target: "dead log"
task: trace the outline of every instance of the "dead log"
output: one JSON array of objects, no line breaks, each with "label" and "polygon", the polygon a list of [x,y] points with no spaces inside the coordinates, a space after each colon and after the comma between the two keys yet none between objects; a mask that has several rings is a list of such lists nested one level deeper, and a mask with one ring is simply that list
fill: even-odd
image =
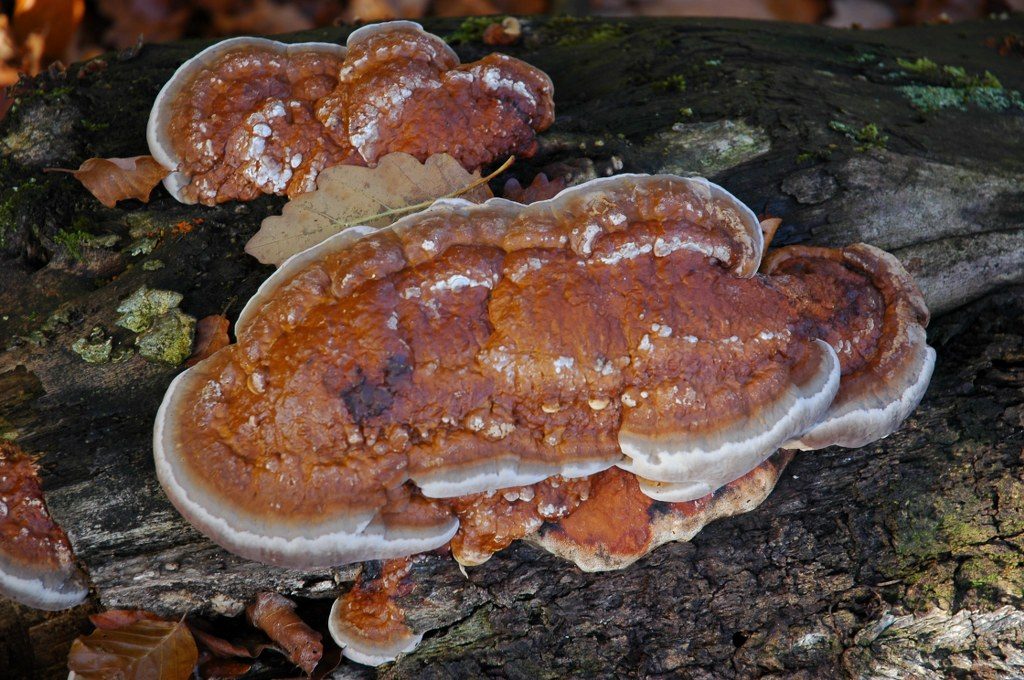
[{"label": "dead log", "polygon": [[[838,245],[862,240],[894,252],[918,278],[936,318],[928,335],[940,354],[933,384],[920,409],[895,436],[860,450],[832,449],[798,456],[769,500],[751,514],[715,523],[690,543],[669,545],[621,573],[587,574],[529,546],[519,544],[463,577],[449,559],[427,559],[414,568],[420,591],[431,597],[410,610],[410,620],[428,635],[419,651],[380,671],[385,677],[569,677],[944,676],[965,672],[992,677],[1024,674],[1024,485],[1020,474],[1024,441],[1024,294],[1024,187],[1024,69],[1020,56],[1001,56],[992,45],[1024,30],[1024,17],[964,24],[869,32],[732,21],[534,19],[526,23],[523,44],[503,49],[546,70],[555,81],[558,118],[536,157],[512,169],[525,184],[539,168],[580,178],[623,171],[709,175],[763,214],[784,218],[777,242]],[[50,511],[64,526],[96,589],[92,607],[139,607],[167,614],[239,612],[253,593],[267,589],[311,599],[331,599],[353,578],[354,567],[298,573],[247,562],[216,548],[177,516],[154,479],[150,443],[152,421],[162,394],[179,369],[125,354],[133,335],[115,325],[117,304],[142,285],[183,293],[182,310],[197,318],[226,312],[231,319],[269,271],[241,251],[262,220],[282,207],[277,197],[213,208],[179,205],[158,189],[148,206],[135,202],[106,210],[69,176],[42,173],[43,167],[77,167],[85,158],[145,155],[145,121],[155,93],[176,67],[204,44],[184,42],[109,55],[19,84],[17,102],[0,127],[0,435],[41,456]],[[33,613],[0,601],[0,668],[4,677],[60,675],[60,658],[82,622],[82,610],[54,617]],[[479,22],[432,21],[426,27],[451,38],[464,60],[484,55]],[[71,347],[98,327],[117,361],[88,362]],[[329,29],[289,38],[343,41],[348,29]],[[374,673],[348,664],[337,677],[368,677]]]}]

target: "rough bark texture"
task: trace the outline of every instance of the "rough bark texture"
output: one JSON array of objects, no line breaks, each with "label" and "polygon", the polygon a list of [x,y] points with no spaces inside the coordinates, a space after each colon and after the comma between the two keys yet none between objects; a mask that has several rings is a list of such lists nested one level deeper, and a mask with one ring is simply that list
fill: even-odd
[{"label": "rough bark texture", "polygon": [[[799,454],[766,504],[747,515],[713,524],[689,544],[672,544],[620,573],[586,574],[527,545],[517,545],[463,577],[449,558],[428,557],[413,569],[420,585],[408,599],[410,621],[428,633],[419,651],[378,672],[343,664],[337,677],[749,677],[763,675],[810,677],[1010,677],[1024,674],[1024,453],[1024,288],[1024,199],[1024,60],[1001,55],[986,43],[1024,32],[1024,18],[962,25],[867,33],[741,22],[540,19],[527,23],[525,43],[507,51],[546,70],[555,81],[558,121],[544,137],[540,154],[512,171],[524,180],[551,163],[581,176],[624,172],[694,172],[714,178],[760,212],[785,219],[778,241],[837,245],[862,240],[895,252],[916,275],[937,318],[929,334],[940,355],[933,384],[920,409],[897,434],[866,448]],[[326,601],[348,586],[355,568],[300,573],[243,561],[216,548],[185,523],[167,502],[153,474],[149,436],[157,404],[178,368],[147,362],[136,353],[121,363],[86,363],[70,346],[100,325],[117,351],[131,347],[135,335],[114,325],[118,303],[141,285],[183,293],[182,311],[197,317],[225,312],[232,318],[269,271],[241,251],[263,217],[280,211],[280,198],[212,208],[181,206],[159,189],[150,204],[105,209],[69,176],[41,173],[43,166],[75,167],[87,157],[146,154],[144,127],[151,99],[176,66],[203,45],[183,42],[96,61],[28,82],[0,129],[0,410],[0,435],[41,456],[49,507],[66,530],[96,589],[93,602],[68,614],[40,614],[0,600],[0,668],[4,677],[60,676],[61,660],[88,607],[139,607],[177,616],[187,611],[234,614],[260,589]],[[437,33],[469,37],[455,46],[465,60],[489,52],[466,23],[428,22]],[[344,28],[295,38],[343,40]],[[106,246],[84,235],[120,237]]]}]

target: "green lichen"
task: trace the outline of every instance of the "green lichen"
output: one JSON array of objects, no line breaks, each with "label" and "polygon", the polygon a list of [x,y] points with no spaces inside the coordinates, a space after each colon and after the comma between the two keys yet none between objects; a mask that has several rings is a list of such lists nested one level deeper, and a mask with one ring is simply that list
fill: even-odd
[{"label": "green lichen", "polygon": [[932,112],[945,109],[965,110],[969,105],[991,111],[1004,111],[1014,107],[1024,110],[1024,99],[1019,92],[991,87],[978,87],[966,89],[959,89],[949,87],[912,85],[899,87],[899,91],[911,102],[912,106],[924,112]]},{"label": "green lichen", "polygon": [[964,67],[948,65],[941,66],[924,57],[914,61],[898,60],[898,66],[919,76],[927,76],[934,82],[907,84],[898,88],[899,92],[909,100],[911,105],[925,113],[948,109],[965,110],[971,106],[991,111],[1003,111],[1013,108],[1024,109],[1024,99],[1018,91],[1005,89],[999,79],[988,70],[979,75],[968,73]]},{"label": "green lichen", "polygon": [[671,129],[648,140],[652,147],[662,149],[663,160],[658,171],[673,174],[711,176],[768,152],[770,148],[770,139],[764,129],[751,126],[741,120],[721,120],[707,122],[675,123]]},{"label": "green lichen", "polygon": [[76,339],[70,348],[87,363],[106,363],[110,361],[113,348],[113,338],[106,335],[104,329],[99,326],[95,326],[87,337]]},{"label": "green lichen", "polygon": [[679,109],[679,115],[685,118],[692,117],[694,114],[692,107],[684,107]]},{"label": "green lichen", "polygon": [[117,325],[137,333],[142,333],[151,327],[157,319],[175,309],[183,298],[182,294],[172,291],[156,289],[152,289],[142,286],[120,303],[117,309],[121,316],[116,320]]},{"label": "green lichen", "polygon": [[706,66],[715,67],[719,66],[723,63],[721,59],[709,59],[704,62]]},{"label": "green lichen", "polygon": [[187,359],[191,352],[196,323],[195,319],[175,308],[155,319],[150,328],[136,338],[136,344],[140,355],[147,360],[172,365],[178,365]]},{"label": "green lichen", "polygon": [[158,243],[158,239],[153,237],[144,236],[132,242],[126,249],[127,253],[132,256],[148,255],[154,250]]},{"label": "green lichen", "polygon": [[142,269],[146,271],[155,271],[163,268],[165,264],[162,260],[158,259],[151,259],[146,261],[142,265]]},{"label": "green lichen", "polygon": [[455,31],[444,38],[450,44],[461,44],[481,41],[484,33],[487,27],[495,23],[499,23],[506,17],[502,16],[478,16],[466,18]]}]

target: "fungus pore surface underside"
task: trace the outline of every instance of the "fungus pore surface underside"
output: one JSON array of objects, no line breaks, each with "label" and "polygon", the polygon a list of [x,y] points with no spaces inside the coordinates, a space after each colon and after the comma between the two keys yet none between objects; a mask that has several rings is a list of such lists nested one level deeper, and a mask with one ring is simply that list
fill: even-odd
[{"label": "fungus pore surface underside", "polygon": [[772,456],[781,446],[811,448],[884,437],[917,405],[931,372],[935,354],[923,341],[927,314],[917,289],[893,256],[863,244],[840,249],[782,248],[769,258],[767,272],[759,272],[764,240],[755,216],[729,193],[702,179],[622,174],[569,189],[550,200],[526,206],[495,198],[479,206],[451,199],[381,230],[350,228],[284,263],[243,310],[235,327],[238,341],[178,376],[166,395],[154,430],[157,471],[169,497],[190,521],[226,548],[250,558],[297,568],[403,556],[449,544],[459,562],[475,565],[522,536],[591,570],[623,567],[667,540],[686,540],[710,519],[750,509],[768,494],[788,456]]},{"label": "fungus pore surface underside", "polygon": [[407,152],[422,161],[434,153],[449,153],[470,171],[507,155],[530,156],[536,149],[535,133],[548,128],[554,120],[553,86],[546,74],[524,62],[498,53],[462,66],[451,47],[413,22],[397,21],[363,27],[351,34],[346,47],[329,43],[284,43],[246,36],[217,43],[183,64],[161,91],[154,104],[147,131],[151,154],[172,172],[164,184],[180,202],[213,204],[231,200],[250,200],[264,193],[295,195],[315,189],[317,175],[324,168],[340,164],[372,165],[388,152]]}]

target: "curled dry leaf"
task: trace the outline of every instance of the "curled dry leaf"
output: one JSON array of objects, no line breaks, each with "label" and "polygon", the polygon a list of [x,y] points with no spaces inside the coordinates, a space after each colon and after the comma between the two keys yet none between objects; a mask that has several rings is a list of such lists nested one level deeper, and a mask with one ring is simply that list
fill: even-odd
[{"label": "curled dry leaf", "polygon": [[262,630],[275,642],[285,650],[290,660],[309,674],[313,671],[323,654],[322,636],[298,617],[294,610],[296,606],[294,602],[279,594],[272,592],[264,592],[259,594],[246,611],[251,623]]},{"label": "curled dry leaf", "polygon": [[314,245],[347,227],[358,225],[384,227],[405,215],[427,207],[436,199],[456,196],[479,203],[492,195],[485,182],[509,166],[511,159],[487,178],[480,178],[478,173],[469,173],[452,157],[446,154],[435,154],[422,163],[409,154],[398,152],[383,157],[375,168],[345,165],[328,168],[319,175],[316,191],[301,195],[285,205],[282,215],[264,219],[260,229],[246,245],[245,250],[261,262],[279,265],[290,256]]},{"label": "curled dry leaf", "polygon": [[105,207],[113,208],[118,201],[134,198],[147,203],[152,190],[170,171],[162,166],[151,156],[139,156],[130,158],[91,158],[85,161],[77,171],[54,169],[48,170],[71,172]]},{"label": "curled dry leaf", "polygon": [[186,363],[187,368],[193,366],[223,347],[231,343],[228,333],[230,323],[227,318],[222,315],[210,315],[198,321],[196,331],[193,353]]},{"label": "curled dry leaf", "polygon": [[116,609],[102,612],[88,616],[90,620],[96,628],[103,630],[117,630],[126,627],[139,621],[164,621],[161,618],[151,612],[143,610],[128,610]]},{"label": "curled dry leaf", "polygon": [[191,677],[198,658],[198,651],[194,640],[185,623],[159,620],[139,620],[122,627],[110,630],[98,629],[89,635],[76,638],[69,653],[68,666],[77,678],[85,680],[105,680],[111,678],[120,678],[124,680],[186,680]]}]

